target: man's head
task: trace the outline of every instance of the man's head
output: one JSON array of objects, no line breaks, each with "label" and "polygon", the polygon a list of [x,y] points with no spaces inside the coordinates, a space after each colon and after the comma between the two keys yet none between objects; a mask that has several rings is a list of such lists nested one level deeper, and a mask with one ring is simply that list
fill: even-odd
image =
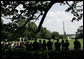
[{"label": "man's head", "polygon": [[49,40],[50,42],[50,39]]},{"label": "man's head", "polygon": [[41,43],[41,40],[38,41]]},{"label": "man's head", "polygon": [[67,38],[66,41],[67,42],[68,42]]},{"label": "man's head", "polygon": [[57,42],[59,42],[59,39],[57,39]]},{"label": "man's head", "polygon": [[45,39],[44,41],[43,39],[43,43],[46,43]]},{"label": "man's head", "polygon": [[37,42],[37,39],[35,37],[35,42]]},{"label": "man's head", "polygon": [[76,36],[75,40],[76,42],[78,38]]}]

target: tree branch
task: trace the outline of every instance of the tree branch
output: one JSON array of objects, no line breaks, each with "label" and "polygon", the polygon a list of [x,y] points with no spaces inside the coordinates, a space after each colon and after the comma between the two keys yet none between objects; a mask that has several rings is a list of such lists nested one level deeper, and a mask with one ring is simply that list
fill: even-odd
[{"label": "tree branch", "polygon": [[41,20],[36,33],[38,33],[40,30],[45,18],[47,14],[47,13],[54,3],[55,2],[50,2],[49,6],[47,6],[46,11],[45,11],[43,16]]},{"label": "tree branch", "polygon": [[68,6],[71,6],[68,2],[67,0],[66,3]]},{"label": "tree branch", "polygon": [[28,11],[29,9],[33,9],[36,10],[34,9],[38,10],[36,9],[41,10],[45,10],[43,11],[47,10],[43,7],[27,7]]},{"label": "tree branch", "polygon": [[31,17],[25,22],[23,26],[16,30],[13,35],[10,35],[12,36],[7,39],[12,39],[14,35],[18,32],[22,30],[22,29],[33,17],[37,10],[35,10]]}]

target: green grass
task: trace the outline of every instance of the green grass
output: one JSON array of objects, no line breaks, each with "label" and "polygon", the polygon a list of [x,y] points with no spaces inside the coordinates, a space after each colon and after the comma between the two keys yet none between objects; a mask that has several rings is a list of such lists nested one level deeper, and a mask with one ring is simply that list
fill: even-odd
[{"label": "green grass", "polygon": [[[70,41],[69,39],[70,45],[69,47],[72,48],[74,47],[74,39],[71,39]],[[78,41],[80,42],[82,49],[83,47],[83,39],[78,39]]]}]

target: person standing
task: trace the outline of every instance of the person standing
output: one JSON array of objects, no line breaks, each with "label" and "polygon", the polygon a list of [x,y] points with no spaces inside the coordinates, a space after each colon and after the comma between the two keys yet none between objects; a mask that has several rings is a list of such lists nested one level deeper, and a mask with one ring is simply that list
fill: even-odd
[{"label": "person standing", "polygon": [[26,50],[30,50],[31,48],[31,47],[29,43],[30,42],[26,42],[25,47],[26,45]]},{"label": "person standing", "polygon": [[52,46],[53,44],[50,40],[49,38],[49,41],[47,43],[48,50],[52,50]]},{"label": "person standing", "polygon": [[62,39],[61,43],[62,47],[62,52],[64,49],[64,40]]},{"label": "person standing", "polygon": [[36,37],[35,40],[33,43],[33,50],[39,50],[39,42],[38,44]]},{"label": "person standing", "polygon": [[81,45],[77,38],[75,38],[74,45],[74,49],[76,50],[80,50],[81,46]]},{"label": "person standing", "polygon": [[42,44],[40,39],[39,42],[39,50],[42,50]]},{"label": "person standing", "polygon": [[46,46],[47,46],[45,39],[44,41],[43,39],[42,50],[46,50]]},{"label": "person standing", "polygon": [[55,50],[60,51],[61,42],[60,44],[59,39],[57,39],[57,43],[56,41],[54,45],[55,45]]},{"label": "person standing", "polygon": [[64,50],[69,50],[69,43],[67,39],[66,38],[64,45],[65,49],[64,47]]}]

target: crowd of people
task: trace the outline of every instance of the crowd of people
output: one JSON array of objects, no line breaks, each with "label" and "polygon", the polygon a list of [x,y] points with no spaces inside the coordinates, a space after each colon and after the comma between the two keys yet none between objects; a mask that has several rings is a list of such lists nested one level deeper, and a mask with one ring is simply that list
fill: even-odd
[{"label": "crowd of people", "polygon": [[[14,43],[14,42],[9,43],[7,42],[1,43],[2,50],[9,50],[10,48],[10,50],[14,48],[25,48],[27,50],[54,50],[52,49],[60,51],[61,50],[69,50],[69,46],[70,44],[68,40],[66,38],[65,42],[63,39],[60,43],[58,38],[57,41],[54,43],[49,39],[47,43],[44,39],[43,42],[43,44],[41,40],[40,39],[38,43],[36,38],[34,42],[23,41],[25,42],[18,42]],[[76,39],[78,38],[75,38],[74,45],[74,49],[76,50],[80,50],[81,46],[80,42]],[[53,49],[53,47],[54,47],[54,48]]]}]

